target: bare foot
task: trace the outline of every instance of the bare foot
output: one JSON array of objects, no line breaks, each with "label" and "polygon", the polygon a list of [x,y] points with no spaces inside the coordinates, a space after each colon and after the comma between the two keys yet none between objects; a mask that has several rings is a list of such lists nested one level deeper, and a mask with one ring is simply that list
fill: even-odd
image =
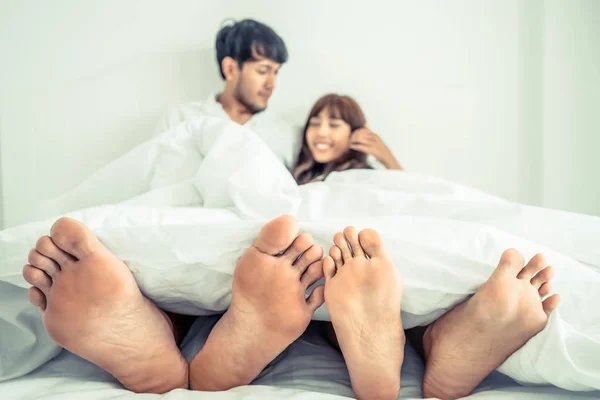
[{"label": "bare foot", "polygon": [[236,268],[233,279],[231,304],[228,310],[214,327],[201,351],[192,359],[190,374],[191,388],[198,390],[226,390],[236,386],[249,384],[267,365],[305,331],[315,310],[324,303],[322,285],[314,289],[310,297],[305,299],[306,289],[323,277],[322,262],[323,249],[314,243],[311,236],[304,233],[297,236],[298,228],[296,220],[290,216],[281,216],[266,224],[253,244],[241,258]]},{"label": "bare foot", "polygon": [[344,229],[344,234],[338,233],[334,236],[334,245],[330,251],[330,256],[324,259],[323,267],[326,280],[325,287],[325,301],[339,345],[347,365],[353,390],[358,399],[397,399],[400,391],[400,376],[404,353],[405,338],[400,315],[403,286],[402,277],[385,251],[382,240],[378,233],[372,230],[364,230],[359,233],[352,226]]},{"label": "bare foot", "polygon": [[29,300],[41,310],[43,323],[51,338],[67,350],[97,365],[111,374],[130,390],[137,392],[164,393],[174,388],[188,388],[187,365],[175,342],[172,328],[165,314],[150,301],[142,295],[128,267],[101,244],[88,228],[79,222],[68,218],[61,218],[55,222],[51,229],[51,236],[42,236],[29,254],[28,263],[23,270],[24,279],[34,286],[29,289]]},{"label": "bare foot", "polygon": [[427,330],[423,339],[426,362],[426,367],[423,383],[423,396],[428,397],[435,397],[443,399],[454,399],[466,396],[487,376],[530,339],[545,327],[550,314],[557,307],[560,299],[558,295],[550,296],[542,302],[541,298],[551,293],[550,281],[554,273],[552,267],[548,267],[543,256],[538,255],[531,259],[525,267],[523,257],[518,251],[511,249],[504,252],[498,266],[492,275],[469,300],[457,306],[445,314]]}]

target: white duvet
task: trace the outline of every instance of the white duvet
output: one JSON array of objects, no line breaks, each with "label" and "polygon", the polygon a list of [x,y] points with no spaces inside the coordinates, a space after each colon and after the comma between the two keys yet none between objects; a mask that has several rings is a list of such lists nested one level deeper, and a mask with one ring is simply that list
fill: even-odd
[{"label": "white duvet", "polygon": [[[112,251],[128,263],[143,291],[161,307],[175,312],[208,316],[226,309],[230,299],[231,279],[236,260],[250,244],[264,222],[285,213],[297,215],[302,229],[310,233],[327,249],[335,232],[347,225],[378,230],[405,280],[402,317],[406,328],[430,322],[470,294],[489,277],[505,248],[516,247],[528,258],[541,251],[558,272],[552,286],[562,295],[561,305],[551,317],[547,327],[501,365],[499,371],[524,384],[549,384],[572,391],[600,391],[600,218],[519,205],[439,179],[396,171],[360,170],[332,174],[326,181],[298,187],[287,170],[255,134],[240,126],[220,119],[203,118],[187,122],[140,146],[95,174],[74,190],[45,205],[38,215],[42,221],[0,231],[0,390],[26,390],[24,384],[68,371],[78,377],[86,370],[81,360],[60,350],[46,335],[37,312],[26,302],[26,284],[20,274],[28,252],[39,236],[46,234],[57,216],[67,214],[86,223]],[[304,395],[293,388],[351,396],[347,383],[335,389],[341,378],[315,371],[325,349],[305,360],[309,373],[277,388],[247,388],[238,393],[279,396]],[[277,386],[285,376],[285,360],[274,366],[277,374],[266,372],[258,383]],[[83,386],[110,379],[97,370],[74,382]],[[287,351],[302,358],[314,344],[298,351],[301,342]],[[315,319],[329,319],[324,306],[315,313]],[[343,364],[335,354],[323,366]],[[71,392],[76,385],[71,381],[65,383]],[[202,331],[202,319],[195,325]]]}]

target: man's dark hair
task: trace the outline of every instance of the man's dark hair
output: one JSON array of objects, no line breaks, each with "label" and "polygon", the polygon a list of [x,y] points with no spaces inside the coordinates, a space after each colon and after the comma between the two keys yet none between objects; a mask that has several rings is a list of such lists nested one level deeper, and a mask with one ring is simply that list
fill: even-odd
[{"label": "man's dark hair", "polygon": [[216,56],[222,78],[226,79],[222,69],[222,62],[225,57],[230,57],[237,61],[241,69],[245,62],[256,60],[256,55],[261,56],[283,65],[288,60],[288,55],[286,47],[282,39],[268,26],[252,19],[246,19],[236,22],[232,25],[225,26],[218,32],[216,40]]}]

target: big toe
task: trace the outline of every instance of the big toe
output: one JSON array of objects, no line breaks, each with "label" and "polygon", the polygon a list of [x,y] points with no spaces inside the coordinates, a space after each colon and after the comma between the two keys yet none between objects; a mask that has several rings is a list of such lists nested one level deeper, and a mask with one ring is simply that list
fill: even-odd
[{"label": "big toe", "polygon": [[379,233],[371,229],[366,229],[361,231],[358,235],[359,241],[366,254],[370,257],[380,257],[385,255],[385,250],[383,246],[383,241]]},{"label": "big toe", "polygon": [[51,237],[53,242],[62,250],[78,259],[83,258],[97,250],[100,245],[99,241],[89,228],[82,223],[76,220],[66,217],[64,217],[57,220],[53,225],[51,229]]},{"label": "big toe", "polygon": [[498,266],[496,270],[497,273],[507,273],[513,277],[517,277],[523,268],[524,262],[524,257],[518,250],[514,249],[506,249],[502,254]]},{"label": "big toe", "polygon": [[263,253],[275,256],[275,255],[279,255],[289,247],[293,242],[299,230],[298,224],[296,218],[290,215],[283,215],[270,221],[263,226],[257,238],[254,243],[254,247]]}]

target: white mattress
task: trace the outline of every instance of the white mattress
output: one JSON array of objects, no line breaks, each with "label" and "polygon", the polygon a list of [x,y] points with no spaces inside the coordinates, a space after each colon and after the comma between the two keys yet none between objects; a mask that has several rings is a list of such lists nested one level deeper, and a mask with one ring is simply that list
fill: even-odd
[{"label": "white mattress", "polygon": [[[0,393],[2,399],[95,399],[161,398],[173,400],[234,399],[260,398],[265,399],[300,399],[353,397],[348,373],[341,354],[331,347],[319,333],[317,327],[311,326],[305,334],[267,367],[250,386],[241,387],[225,392],[196,392],[177,389],[163,396],[150,394],[138,395],[122,388],[116,380],[96,366],[64,350],[54,359],[27,376],[0,384]],[[521,386],[506,376],[496,372],[487,378],[468,399],[599,399],[600,392],[587,392],[575,393],[548,386]],[[422,399],[420,386],[423,375],[423,363],[411,346],[407,344],[402,369],[402,387],[399,399]],[[199,317],[182,346],[184,354],[189,358],[203,343],[203,339],[218,317]]]},{"label": "white mattress", "polygon": [[[92,364],[64,350],[54,359],[27,376],[0,384],[0,398],[31,400],[39,398],[60,400],[75,399],[162,399],[178,400],[235,399],[324,399],[336,399],[353,397],[348,374],[342,356],[328,344],[313,326],[295,343],[266,368],[252,385],[241,387],[225,392],[194,392],[179,389],[161,396],[150,394],[138,395],[124,389],[111,376]],[[552,386],[522,386],[497,372],[487,378],[467,399],[520,399],[524,400],[577,399],[600,399],[600,392],[569,392]],[[402,386],[399,399],[422,399],[420,385],[424,368],[421,360],[411,346],[407,344],[402,372]],[[183,346],[184,352],[189,357],[201,343],[190,344],[190,337],[197,335],[204,337],[203,333],[212,326],[212,317],[201,317],[194,325]]]}]

